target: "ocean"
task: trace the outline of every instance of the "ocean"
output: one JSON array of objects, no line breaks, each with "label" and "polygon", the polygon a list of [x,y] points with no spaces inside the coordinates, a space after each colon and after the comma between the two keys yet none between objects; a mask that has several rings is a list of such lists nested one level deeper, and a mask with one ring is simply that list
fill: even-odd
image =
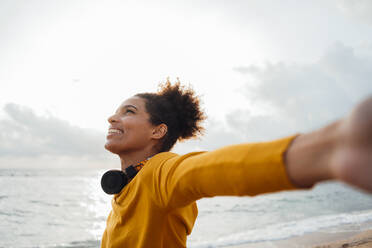
[{"label": "ocean", "polygon": [[[0,169],[0,247],[35,248],[98,248],[108,214],[111,207],[110,203],[112,196],[107,195],[100,189],[100,179],[105,170],[92,170],[70,169],[65,170],[9,169]],[[222,197],[208,198],[198,201],[199,215],[192,233],[188,239],[187,247],[194,248],[221,247],[249,243],[278,240],[324,230],[338,232],[372,228],[372,202],[372,195],[367,194],[340,183],[331,182],[318,185],[311,190],[283,192],[252,197]]]}]

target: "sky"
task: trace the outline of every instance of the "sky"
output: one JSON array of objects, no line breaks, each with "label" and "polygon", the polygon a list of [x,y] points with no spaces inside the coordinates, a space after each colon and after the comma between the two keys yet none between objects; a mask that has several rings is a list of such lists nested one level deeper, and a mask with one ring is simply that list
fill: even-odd
[{"label": "sky", "polygon": [[1,0],[0,8],[0,168],[108,168],[120,166],[118,158],[103,149],[108,127],[107,119],[126,98],[141,92],[156,92],[159,84],[169,78],[191,86],[202,99],[202,106],[208,117],[205,123],[206,134],[198,139],[177,144],[174,152],[185,153],[196,150],[211,150],[233,143],[264,141],[302,132],[308,132],[347,115],[355,105],[372,92],[372,0],[318,0],[306,1],[284,0],[184,1],[137,1],[29,0]]}]

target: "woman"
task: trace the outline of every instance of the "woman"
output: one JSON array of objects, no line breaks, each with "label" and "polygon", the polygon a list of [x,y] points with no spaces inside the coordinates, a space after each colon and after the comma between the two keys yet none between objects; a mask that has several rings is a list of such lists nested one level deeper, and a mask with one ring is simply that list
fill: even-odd
[{"label": "woman", "polygon": [[[179,82],[174,85],[167,82],[158,93],[148,93],[138,94],[126,100],[108,120],[110,124],[105,148],[121,158],[121,170],[127,173],[130,181],[125,187],[116,192],[112,201],[112,208],[107,221],[107,226],[102,239],[101,248],[134,247],[186,247],[186,237],[190,234],[197,216],[197,207],[195,201],[201,198],[222,195],[252,195],[298,188],[309,188],[319,181],[338,179],[372,192],[372,97],[355,108],[351,115],[312,133],[297,135],[269,142],[234,145],[209,152],[194,152],[182,156],[169,152],[177,140],[192,138],[203,131],[200,124],[205,118],[199,106],[199,101],[192,90],[180,86]],[[138,174],[129,175],[135,169]]]}]

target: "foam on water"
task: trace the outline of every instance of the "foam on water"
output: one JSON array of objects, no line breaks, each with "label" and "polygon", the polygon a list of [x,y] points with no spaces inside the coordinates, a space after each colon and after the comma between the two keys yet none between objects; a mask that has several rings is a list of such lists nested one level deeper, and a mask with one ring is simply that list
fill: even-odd
[{"label": "foam on water", "polygon": [[[220,237],[213,241],[202,241],[188,244],[190,248],[201,248],[220,247],[244,244],[247,243],[263,242],[268,241],[274,241],[302,235],[327,229],[327,232],[341,232],[344,231],[342,227],[344,226],[348,228],[347,224],[355,224],[360,225],[360,224],[372,221],[372,210],[370,211],[366,211],[353,213],[334,215],[319,216],[298,221],[293,221],[275,224],[262,228],[249,230]],[[337,229],[330,231],[329,227],[337,227]]]}]

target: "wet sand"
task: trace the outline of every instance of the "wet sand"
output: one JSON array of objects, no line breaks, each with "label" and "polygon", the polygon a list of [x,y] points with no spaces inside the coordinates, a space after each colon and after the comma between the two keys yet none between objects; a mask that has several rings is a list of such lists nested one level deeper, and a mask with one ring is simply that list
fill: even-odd
[{"label": "wet sand", "polygon": [[302,236],[291,238],[284,240],[268,242],[254,243],[236,246],[231,246],[227,248],[372,248],[372,229],[369,230],[360,232],[351,231],[349,232],[329,233],[323,232],[319,232],[308,234]]},{"label": "wet sand", "polygon": [[367,247],[371,248],[372,246],[372,230],[368,230],[368,231],[363,232],[353,236],[345,240],[342,240],[325,244],[314,246],[314,248],[344,248],[348,247],[357,248],[367,248]]}]

